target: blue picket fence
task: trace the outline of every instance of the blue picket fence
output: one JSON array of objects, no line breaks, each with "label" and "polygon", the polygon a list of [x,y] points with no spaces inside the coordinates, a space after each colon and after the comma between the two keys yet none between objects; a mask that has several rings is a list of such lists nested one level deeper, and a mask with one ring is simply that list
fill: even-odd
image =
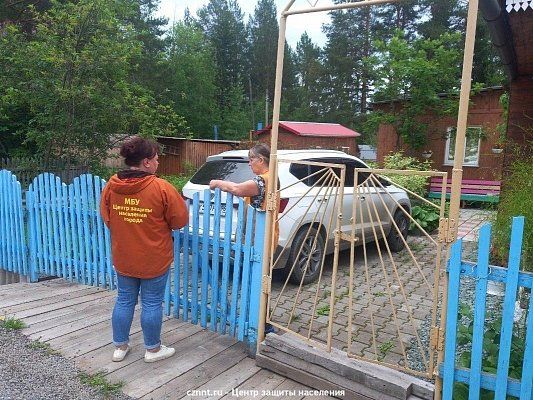
[{"label": "blue picket fence", "polygon": [[[520,270],[520,264],[524,224],[524,217],[514,217],[512,225],[510,251],[507,268],[489,266],[491,224],[486,224],[480,229],[479,236],[477,263],[462,261],[462,240],[458,241],[452,245],[448,268],[449,274],[448,299],[444,356],[444,363],[438,367],[443,378],[442,399],[479,399],[483,388],[485,396],[496,399],[505,399],[511,396],[523,400],[533,398],[533,302],[530,298],[524,326],[520,327],[514,322],[515,304],[519,287],[531,289],[533,285],[533,274]],[[475,295],[473,314],[469,316],[472,323],[468,348],[463,350],[470,358],[470,368],[457,367],[456,351],[458,344],[458,332],[460,305],[460,286],[463,279],[475,280]],[[486,304],[487,296],[487,286],[489,281],[505,283],[505,292],[501,314],[501,326],[494,335],[487,336],[486,318],[494,316],[488,315]],[[520,376],[509,377],[517,374],[516,370],[510,373],[510,361],[517,363],[517,357],[523,357]],[[498,366],[488,367],[490,361]],[[522,333],[516,333],[519,328]]]},{"label": "blue picket fence", "polygon": [[[188,205],[192,218],[189,225],[174,233],[174,249],[175,259],[166,289],[164,309],[166,313],[217,332],[248,341],[253,349],[257,335],[258,317],[265,215],[240,201],[235,219],[232,214],[233,200],[231,194],[223,204],[219,189],[215,193],[214,216],[203,218],[203,203],[209,204],[211,193],[207,189],[201,197],[198,193]],[[53,174],[45,173],[37,176],[23,196],[20,184],[11,172],[2,169],[0,173],[0,269],[28,276],[34,281],[43,276],[55,276],[83,284],[112,289],[116,288],[116,278],[112,264],[110,235],[100,216],[99,210],[100,196],[105,183],[101,178],[88,174],[79,176],[68,186]],[[230,212],[222,216],[226,201]]]},{"label": "blue picket fence", "polygon": [[27,254],[26,238],[22,202],[22,195],[21,186],[14,175],[10,171],[4,170],[0,170],[0,268],[5,270],[23,275],[29,275],[26,253]]}]

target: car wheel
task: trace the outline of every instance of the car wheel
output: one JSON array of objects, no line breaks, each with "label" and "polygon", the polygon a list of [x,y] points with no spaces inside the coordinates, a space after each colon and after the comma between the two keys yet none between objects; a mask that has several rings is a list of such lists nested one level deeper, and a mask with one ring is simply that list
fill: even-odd
[{"label": "car wheel", "polygon": [[[296,284],[300,284],[303,276],[303,284],[308,284],[316,280],[320,274],[320,270],[325,249],[324,240],[322,236],[316,228],[303,227],[297,234],[291,246],[287,267],[288,273],[294,265],[289,281]],[[313,245],[316,237],[316,243],[313,250]],[[309,234],[305,237],[309,229]],[[307,264],[307,270],[305,269]]]},{"label": "car wheel", "polygon": [[407,238],[408,227],[409,225],[408,220],[405,214],[401,211],[397,211],[394,215],[394,220],[396,224],[399,229],[399,233],[394,225],[391,225],[391,229],[389,233],[386,238],[390,249],[394,252],[399,252],[405,248],[405,244],[400,235],[405,239]]}]

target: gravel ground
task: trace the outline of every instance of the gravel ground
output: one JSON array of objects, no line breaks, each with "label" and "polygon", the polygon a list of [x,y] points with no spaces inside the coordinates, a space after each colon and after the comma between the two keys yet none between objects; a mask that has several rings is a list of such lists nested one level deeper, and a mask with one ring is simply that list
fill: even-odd
[{"label": "gravel ground", "polygon": [[81,371],[76,368],[73,362],[53,352],[49,349],[32,342],[18,331],[7,330],[0,325],[0,400],[43,400],[50,399],[57,400],[68,399],[85,400],[105,399],[126,400],[131,398],[121,393],[107,395],[99,387],[95,387],[82,383],[79,376]]}]

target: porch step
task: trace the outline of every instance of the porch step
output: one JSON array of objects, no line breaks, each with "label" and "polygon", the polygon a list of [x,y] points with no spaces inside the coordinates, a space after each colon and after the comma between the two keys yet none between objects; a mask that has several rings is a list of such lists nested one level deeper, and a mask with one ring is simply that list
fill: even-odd
[{"label": "porch step", "polygon": [[400,399],[404,400],[433,399],[434,386],[427,382],[398,371],[382,366],[347,357],[345,353],[333,348],[330,354],[323,349],[311,346],[295,337],[289,334],[280,335],[268,334],[256,357],[256,364],[301,383],[312,387],[318,390],[327,390],[329,394],[343,399],[380,400],[393,400]]}]

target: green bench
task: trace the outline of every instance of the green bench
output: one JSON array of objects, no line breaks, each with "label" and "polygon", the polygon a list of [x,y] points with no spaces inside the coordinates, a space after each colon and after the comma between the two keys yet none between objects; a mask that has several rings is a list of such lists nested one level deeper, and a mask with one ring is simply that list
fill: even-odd
[{"label": "green bench", "polygon": [[[500,193],[501,181],[476,180],[469,179],[461,181],[461,194],[460,199],[463,201],[468,201],[494,203],[498,203]],[[440,199],[442,194],[442,184],[443,182],[441,177],[433,177],[430,183],[429,198],[436,198]],[[451,178],[447,179],[446,198],[449,199],[451,191]]]}]

